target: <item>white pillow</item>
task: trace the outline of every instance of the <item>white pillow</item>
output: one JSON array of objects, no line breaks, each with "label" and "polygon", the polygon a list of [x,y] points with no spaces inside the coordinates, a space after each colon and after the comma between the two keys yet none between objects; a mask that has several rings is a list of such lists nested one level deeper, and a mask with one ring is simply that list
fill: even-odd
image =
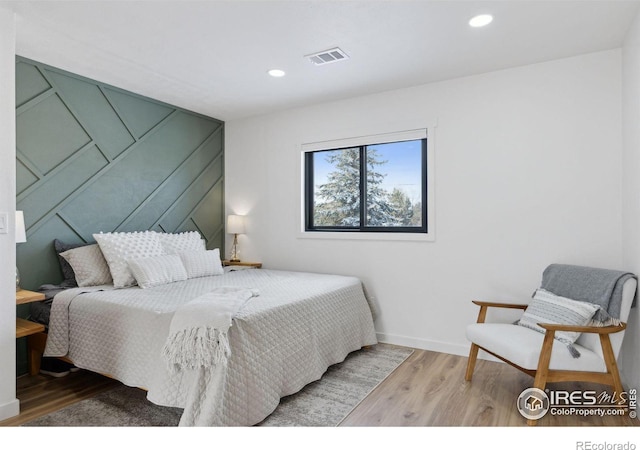
[{"label": "white pillow", "polygon": [[77,283],[79,287],[94,286],[104,285],[113,283],[112,277],[107,263],[97,243],[85,246],[79,247],[65,251],[59,254],[69,263],[74,272]]},{"label": "white pillow", "polygon": [[144,258],[132,259],[128,261],[129,267],[138,285],[143,289],[151,287],[174,282],[187,280],[187,273],[181,259],[178,255],[161,255],[152,257]]},{"label": "white pillow", "polygon": [[190,252],[181,252],[179,255],[187,271],[188,278],[195,278],[208,276],[221,275],[225,273],[221,262],[219,249]]},{"label": "white pillow", "polygon": [[[547,331],[536,324],[540,323],[559,324],[581,326],[587,326],[599,308],[596,304],[582,301],[578,301],[555,295],[551,292],[544,289],[538,289],[535,293],[533,299],[517,324],[542,333]],[[555,331],[555,339],[568,345],[573,343],[577,340],[581,333],[575,332]]]},{"label": "white pillow", "polygon": [[136,281],[130,269],[127,260],[163,255],[163,250],[157,233],[153,231],[144,231],[142,232],[119,232],[94,234],[93,236],[99,245],[109,267],[113,280],[114,287],[119,288],[136,285]]},{"label": "white pillow", "polygon": [[205,244],[200,234],[196,231],[188,231],[190,232],[176,233],[157,233],[165,254],[177,254],[184,251],[189,251],[206,250]]}]

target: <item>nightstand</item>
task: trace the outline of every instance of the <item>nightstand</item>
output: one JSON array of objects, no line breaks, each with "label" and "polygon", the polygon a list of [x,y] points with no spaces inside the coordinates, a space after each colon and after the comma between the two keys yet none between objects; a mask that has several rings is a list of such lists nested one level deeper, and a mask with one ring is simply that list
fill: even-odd
[{"label": "nightstand", "polygon": [[16,305],[24,304],[39,301],[45,300],[45,295],[41,293],[21,289],[16,292]]},{"label": "nightstand", "polygon": [[[44,325],[21,318],[16,318],[16,339],[18,338],[27,337],[27,344],[29,371],[30,375],[35,375],[39,370],[40,363],[39,365],[40,352],[34,350],[31,340],[36,337],[35,334],[42,333],[45,331]],[[33,302],[45,300],[45,295],[41,293],[22,289],[16,292],[16,305],[25,304]]]},{"label": "nightstand", "polygon": [[262,263],[258,262],[250,262],[244,261],[236,262],[232,262],[229,260],[223,260],[222,262],[223,266],[238,266],[256,268],[260,268],[262,267]]}]

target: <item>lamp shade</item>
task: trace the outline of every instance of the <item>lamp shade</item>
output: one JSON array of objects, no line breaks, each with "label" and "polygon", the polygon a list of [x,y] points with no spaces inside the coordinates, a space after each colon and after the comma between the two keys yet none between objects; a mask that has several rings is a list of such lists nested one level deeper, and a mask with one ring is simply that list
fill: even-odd
[{"label": "lamp shade", "polygon": [[245,229],[244,216],[236,215],[229,215],[227,219],[227,225],[226,229],[227,233],[232,234],[245,234]]},{"label": "lamp shade", "polygon": [[16,243],[26,243],[26,235],[24,217],[23,211],[16,211],[15,216],[15,239]]}]

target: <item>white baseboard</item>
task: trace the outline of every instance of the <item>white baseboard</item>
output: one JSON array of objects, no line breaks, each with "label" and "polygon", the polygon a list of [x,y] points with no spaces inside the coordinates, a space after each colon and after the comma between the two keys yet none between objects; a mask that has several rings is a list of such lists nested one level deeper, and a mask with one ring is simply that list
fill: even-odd
[{"label": "white baseboard", "polygon": [[[468,357],[469,353],[470,345],[455,344],[439,341],[420,339],[404,336],[381,333],[376,333],[379,342],[437,352],[451,354]],[[478,358],[496,362],[504,362],[481,350],[478,355]]]},{"label": "white baseboard", "polygon": [[20,409],[20,404],[18,398],[11,401],[0,405],[0,421],[19,415]]},{"label": "white baseboard", "polygon": [[414,338],[405,336],[382,333],[376,333],[379,342],[433,351],[463,356],[468,356],[469,352],[469,345],[452,344],[446,342]]}]

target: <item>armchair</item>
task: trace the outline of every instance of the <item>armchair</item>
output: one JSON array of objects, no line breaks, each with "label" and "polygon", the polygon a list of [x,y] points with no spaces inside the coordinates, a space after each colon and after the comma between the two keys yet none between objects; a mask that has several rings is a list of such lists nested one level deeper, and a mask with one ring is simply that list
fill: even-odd
[{"label": "armchair", "polygon": [[[620,395],[623,389],[616,361],[622,344],[630,309],[634,303],[637,281],[636,277],[632,274],[601,269],[552,264],[545,270],[541,287],[558,291],[554,294],[583,302],[596,303],[599,307],[596,316],[608,318],[605,323],[580,325],[559,323],[536,323],[541,328],[537,330],[515,323],[485,323],[488,308],[499,308],[522,309],[524,314],[530,306],[526,304],[520,304],[473,301],[480,309],[477,322],[467,327],[466,335],[471,344],[465,380],[471,382],[479,350],[483,350],[517,369],[534,377],[533,387],[543,391],[548,382],[583,381],[609,385]],[[564,333],[580,334],[568,351],[566,342],[557,338]],[[540,309],[528,314],[540,318]],[[535,425],[535,420],[529,419],[529,425]],[[548,316],[554,318],[555,311]]]}]

